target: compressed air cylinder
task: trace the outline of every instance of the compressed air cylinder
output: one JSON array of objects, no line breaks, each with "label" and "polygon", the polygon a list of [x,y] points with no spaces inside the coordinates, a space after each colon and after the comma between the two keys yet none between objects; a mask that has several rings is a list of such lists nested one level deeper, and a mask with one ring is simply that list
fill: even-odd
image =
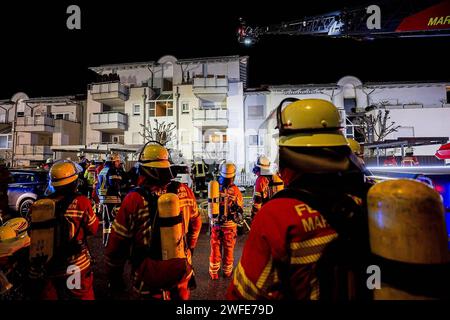
[{"label": "compressed air cylinder", "polygon": [[273,174],[272,177],[272,184],[271,193],[272,193],[270,197],[271,197],[278,192],[284,189],[284,184],[282,180],[277,174]]},{"label": "compressed air cylinder", "polygon": [[215,219],[218,217],[219,213],[219,198],[220,194],[219,189],[219,184],[217,181],[213,180],[209,182],[208,187],[208,215],[210,219]]},{"label": "compressed air cylinder", "polygon": [[424,279],[423,283],[429,283],[428,277],[433,275],[433,271],[449,263],[449,254],[447,244],[447,235],[445,225],[443,204],[440,195],[433,189],[423,183],[413,180],[401,179],[384,181],[375,185],[369,190],[368,197],[369,226],[370,242],[372,253],[381,258],[391,270],[381,267],[381,289],[374,290],[374,298],[378,300],[405,299],[426,299],[432,297],[424,291],[417,291],[413,293],[408,287],[408,280],[395,284],[383,282],[389,272],[401,276],[409,272],[412,276],[409,284],[415,291],[420,285],[420,279]]},{"label": "compressed air cylinder", "polygon": [[175,258],[186,258],[183,237],[183,229],[182,225],[183,221],[182,215],[180,211],[179,199],[177,195],[171,193],[167,193],[160,196],[158,200],[158,210],[160,221],[161,247],[162,251],[162,259],[167,260]]}]

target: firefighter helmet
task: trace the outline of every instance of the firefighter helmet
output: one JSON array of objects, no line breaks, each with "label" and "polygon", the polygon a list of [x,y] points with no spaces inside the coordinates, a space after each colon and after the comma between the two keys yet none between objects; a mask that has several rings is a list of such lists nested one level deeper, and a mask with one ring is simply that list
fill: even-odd
[{"label": "firefighter helmet", "polygon": [[6,241],[8,240],[15,239],[17,236],[17,234],[15,230],[10,226],[7,226],[3,225],[5,226],[0,226],[0,242]]},{"label": "firefighter helmet", "polygon": [[174,178],[170,168],[169,155],[168,150],[164,146],[159,143],[154,141],[150,141],[145,145],[140,154],[138,159],[140,173],[149,178],[156,184],[161,185],[166,185]]},{"label": "firefighter helmet", "polygon": [[227,163],[223,163],[220,168],[220,176],[224,178],[234,178],[236,174],[236,167],[233,163],[229,162],[225,162]]},{"label": "firefighter helmet", "polygon": [[81,167],[77,164],[71,161],[67,160],[62,160],[56,162],[51,168],[49,174],[50,178],[50,182],[53,187],[58,187],[70,184],[78,179],[78,175],[83,171]]},{"label": "firefighter helmet", "polygon": [[361,150],[361,145],[355,140],[351,138],[347,138],[349,145],[350,148],[354,154],[359,155],[362,153]]},{"label": "firefighter helmet", "polygon": [[21,217],[17,217],[19,218],[13,218],[5,222],[4,226],[8,226],[12,228],[18,234],[20,234],[28,229],[28,223],[26,219]]},{"label": "firefighter helmet", "polygon": [[271,165],[270,161],[267,157],[262,155],[263,156],[259,156],[257,160],[256,166],[260,168],[268,170],[269,168],[270,170],[270,165]]},{"label": "firefighter helmet", "polygon": [[258,157],[257,161],[253,170],[253,173],[257,174],[258,172],[262,175],[264,176],[267,175],[272,175],[272,173],[270,169],[271,164],[269,158],[263,155],[262,155]]},{"label": "firefighter helmet", "polygon": [[53,158],[49,158],[46,160],[46,164],[52,164],[54,162]]},{"label": "firefighter helmet", "polygon": [[[277,110],[277,119],[280,138],[278,145],[288,147],[327,147],[348,146],[348,142],[341,130],[341,120],[338,110],[334,104],[328,101],[320,99],[308,99],[300,100],[289,98],[282,101]],[[291,103],[284,108],[282,107],[286,101]]]},{"label": "firefighter helmet", "polygon": [[145,167],[160,168],[170,168],[169,155],[168,150],[163,146],[159,144],[147,144],[143,149],[139,157],[139,161],[141,165]]}]

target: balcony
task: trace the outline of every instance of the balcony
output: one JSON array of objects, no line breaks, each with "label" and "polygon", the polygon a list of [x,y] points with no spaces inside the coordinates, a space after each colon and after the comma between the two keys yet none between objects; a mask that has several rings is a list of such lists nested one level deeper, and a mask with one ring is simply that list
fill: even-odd
[{"label": "balcony", "polygon": [[90,85],[89,88],[93,100],[114,107],[124,106],[124,102],[128,100],[129,96],[129,91],[128,87],[122,84],[118,80],[113,82],[109,82],[95,83]]},{"label": "balcony", "polygon": [[203,157],[205,159],[217,160],[226,159],[229,151],[229,148],[227,143],[221,143],[201,142],[193,142],[193,152],[195,155],[199,155]]},{"label": "balcony", "polygon": [[32,116],[18,117],[16,124],[16,131],[27,132],[53,133],[55,125],[54,119],[46,115],[42,115],[38,116]]},{"label": "balcony", "polygon": [[52,156],[53,154],[52,150],[51,150],[50,146],[38,145],[18,145],[15,151],[18,159],[23,160],[30,160],[43,161]]},{"label": "balcony", "polygon": [[208,77],[198,77],[194,78],[193,85],[193,93],[199,98],[205,101],[212,102],[222,102],[226,100],[228,91],[228,78],[225,76],[213,76],[209,75]]},{"label": "balcony", "polygon": [[104,112],[102,113],[94,113],[90,114],[89,122],[92,129],[100,131],[107,133],[122,133],[127,130],[128,126],[128,117],[126,114],[119,112]]},{"label": "balcony", "polygon": [[195,127],[206,128],[219,128],[228,127],[228,111],[220,109],[193,109],[193,124]]}]

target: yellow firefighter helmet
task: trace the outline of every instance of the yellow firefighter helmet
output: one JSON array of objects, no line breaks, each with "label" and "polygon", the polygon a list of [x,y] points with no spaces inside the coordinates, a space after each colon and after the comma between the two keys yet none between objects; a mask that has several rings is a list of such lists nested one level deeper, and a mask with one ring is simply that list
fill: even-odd
[{"label": "yellow firefighter helmet", "polygon": [[143,149],[139,157],[139,162],[141,166],[155,168],[170,168],[169,155],[168,150],[164,146],[154,143],[156,144],[147,144]]},{"label": "yellow firefighter helmet", "polygon": [[[294,101],[283,108],[283,101],[279,106],[277,112],[278,127],[280,137],[278,145],[288,147],[325,147],[348,146],[348,142],[341,130],[341,120],[338,110],[333,103],[320,99],[305,99]],[[287,101],[293,101],[292,98]]]},{"label": "yellow firefighter helmet", "polygon": [[78,175],[82,172],[82,168],[75,163],[69,160],[60,160],[54,164],[51,168],[49,173],[51,186],[58,187],[70,184],[78,179]]},{"label": "yellow firefighter helmet", "polygon": [[4,242],[9,240],[14,239],[17,237],[17,234],[15,230],[10,226],[7,226],[3,225],[5,226],[0,226],[0,242]]},{"label": "yellow firefighter helmet", "polygon": [[361,150],[361,146],[357,141],[352,138],[347,138],[349,145],[349,146],[351,150],[354,154],[359,155],[362,153]]},{"label": "yellow firefighter helmet", "polygon": [[229,162],[228,162],[221,164],[220,172],[220,176],[222,176],[224,178],[234,178],[236,174],[236,167],[233,163]]},{"label": "yellow firefighter helmet", "polygon": [[20,234],[24,232],[28,229],[28,223],[26,219],[21,217],[17,217],[19,218],[13,218],[5,222],[4,226],[8,226],[12,228],[18,234]]}]

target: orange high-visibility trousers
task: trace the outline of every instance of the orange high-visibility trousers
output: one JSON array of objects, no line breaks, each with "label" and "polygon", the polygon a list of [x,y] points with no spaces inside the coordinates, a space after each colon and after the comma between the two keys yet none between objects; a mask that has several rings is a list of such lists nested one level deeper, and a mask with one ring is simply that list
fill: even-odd
[{"label": "orange high-visibility trousers", "polygon": [[[236,241],[237,231],[237,227],[235,226],[228,227],[214,226],[211,231],[211,236],[210,243],[211,247],[210,260],[209,272],[212,279],[217,279],[221,264],[222,264],[223,274],[226,278],[232,276],[234,257],[234,249]],[[223,249],[223,255],[221,254]]]}]

